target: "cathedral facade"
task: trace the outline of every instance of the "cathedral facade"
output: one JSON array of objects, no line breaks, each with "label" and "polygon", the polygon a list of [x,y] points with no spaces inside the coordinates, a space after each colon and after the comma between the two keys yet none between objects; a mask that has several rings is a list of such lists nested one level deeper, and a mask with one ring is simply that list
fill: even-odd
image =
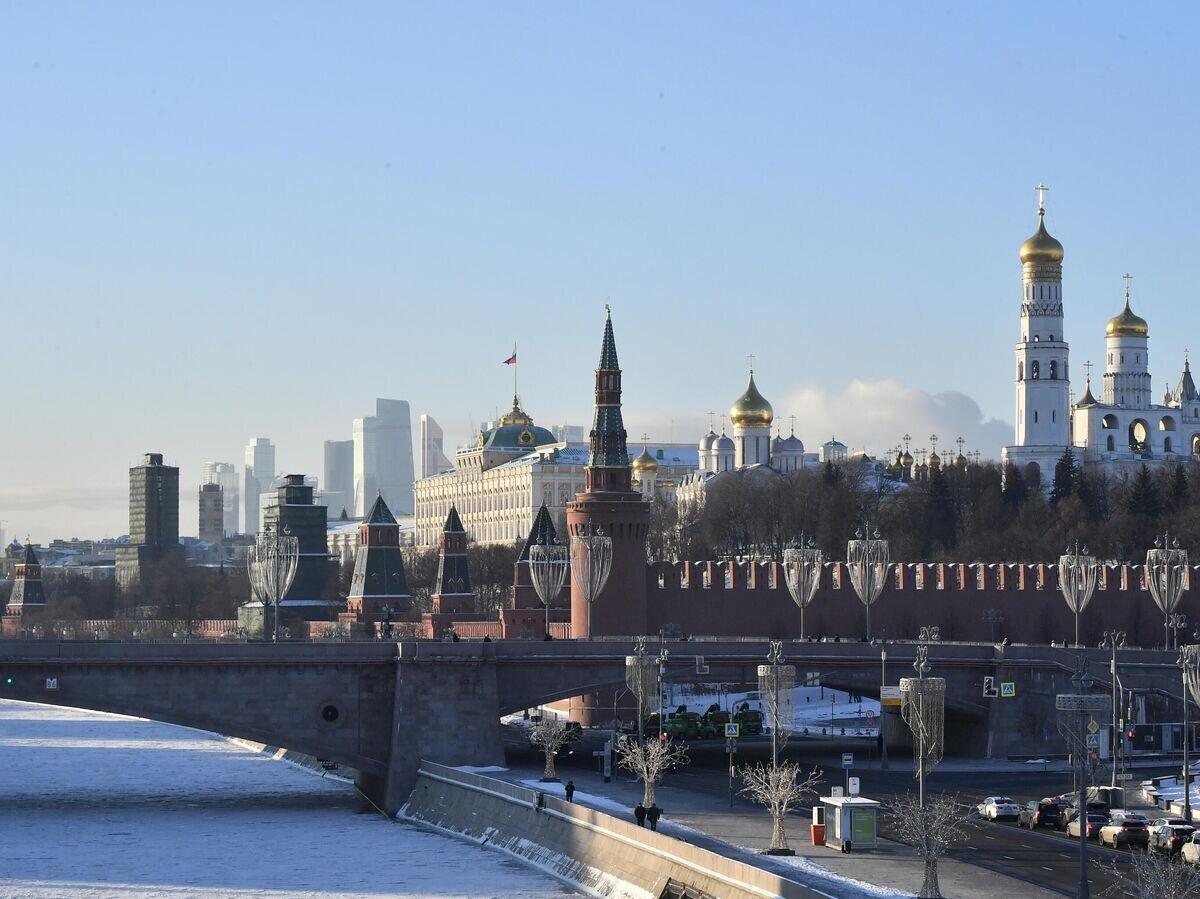
[{"label": "cathedral facade", "polygon": [[1187,359],[1176,389],[1166,388],[1161,403],[1154,403],[1149,363],[1149,325],[1131,309],[1130,276],[1125,277],[1124,308],[1105,325],[1106,352],[1101,400],[1094,395],[1089,370],[1082,397],[1073,404],[1070,385],[1069,348],[1064,336],[1064,312],[1062,286],[1063,245],[1046,231],[1044,202],[1039,202],[1037,232],[1022,244],[1019,255],[1022,266],[1022,292],[1019,341],[1016,347],[1016,423],[1014,444],[1002,449],[1002,461],[1021,469],[1029,481],[1050,489],[1056,463],[1070,446],[1077,460],[1089,469],[1125,474],[1142,465],[1158,466],[1200,459],[1200,402]]}]

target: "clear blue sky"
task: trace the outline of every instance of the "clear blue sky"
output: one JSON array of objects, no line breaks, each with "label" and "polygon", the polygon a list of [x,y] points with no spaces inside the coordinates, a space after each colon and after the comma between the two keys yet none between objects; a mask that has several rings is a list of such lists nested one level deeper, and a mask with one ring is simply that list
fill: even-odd
[{"label": "clear blue sky", "polygon": [[[519,339],[523,403],[539,422],[587,423],[604,301],[613,303],[631,433],[695,440],[707,409],[724,410],[743,388],[746,353],[756,353],[760,388],[812,449],[829,434],[881,451],[909,428],[960,432],[992,458],[1011,431],[1020,270],[1015,251],[1035,225],[1035,183],[1050,184],[1048,226],[1066,245],[1065,302],[1078,392],[1085,359],[1101,360],[1104,321],[1120,309],[1121,273],[1134,272],[1134,308],[1151,322],[1155,392],[1177,379],[1184,348],[1197,330],[1197,11],[1189,4],[285,4],[7,4],[0,5],[0,274],[8,412],[0,446],[0,517],[11,535],[123,534],[127,466],[154,449],[182,467],[186,510],[205,459],[238,461],[249,436],[271,436],[282,468],[320,473],[322,440],[345,437],[376,396],[404,397],[442,423],[452,444],[510,398],[509,371],[499,364]],[[185,511],[182,531],[195,532],[194,511]]]}]

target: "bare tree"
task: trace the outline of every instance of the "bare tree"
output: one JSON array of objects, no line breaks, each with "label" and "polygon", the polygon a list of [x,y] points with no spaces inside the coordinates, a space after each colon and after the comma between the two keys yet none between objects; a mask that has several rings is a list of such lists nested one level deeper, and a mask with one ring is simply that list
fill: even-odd
[{"label": "bare tree", "polygon": [[649,807],[655,804],[655,787],[668,770],[688,764],[687,747],[684,743],[676,743],[669,740],[651,739],[641,742],[634,738],[627,738],[617,747],[619,765],[634,773],[643,782],[644,788],[643,806]]},{"label": "bare tree", "polygon": [[1129,853],[1129,865],[1100,864],[1113,878],[1113,882],[1105,892],[1105,896],[1133,897],[1137,899],[1200,899],[1200,869],[1183,861],[1179,854]]},{"label": "bare tree", "polygon": [[951,847],[966,838],[965,828],[977,826],[973,808],[961,802],[956,794],[939,794],[925,797],[923,806],[919,795],[909,792],[892,799],[890,806],[893,830],[899,840],[912,846],[924,863],[924,881],[918,897],[941,897],[937,873],[937,862]]},{"label": "bare tree", "polygon": [[816,767],[804,780],[802,766],[796,762],[784,761],[774,765],[757,764],[742,766],[737,772],[744,785],[740,792],[756,803],[767,807],[774,819],[769,853],[780,854],[790,854],[785,831],[785,820],[790,811],[808,797],[816,795],[822,772]]},{"label": "bare tree", "polygon": [[541,749],[545,757],[545,762],[542,781],[557,781],[557,776],[555,766],[555,758],[558,751],[565,745],[573,739],[574,735],[562,721],[543,715],[540,721],[535,722],[530,729],[529,735],[531,743]]}]

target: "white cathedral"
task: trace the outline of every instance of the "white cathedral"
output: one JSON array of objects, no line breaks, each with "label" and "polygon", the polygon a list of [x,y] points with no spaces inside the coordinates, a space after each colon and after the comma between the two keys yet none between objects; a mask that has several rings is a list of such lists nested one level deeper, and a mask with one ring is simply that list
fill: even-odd
[{"label": "white cathedral", "polygon": [[1019,248],[1023,269],[1020,338],[1016,348],[1016,424],[1014,445],[1002,449],[1002,462],[1010,462],[1024,471],[1028,479],[1049,489],[1056,464],[1070,445],[1085,468],[1127,473],[1144,463],[1152,466],[1200,459],[1200,403],[1187,358],[1176,390],[1166,389],[1161,405],[1153,402],[1148,360],[1149,324],[1130,309],[1129,275],[1125,276],[1125,308],[1106,324],[1106,363],[1101,401],[1092,394],[1090,371],[1082,398],[1072,406],[1069,376],[1069,348],[1063,333],[1062,277],[1063,245],[1046,231],[1044,198],[1039,200],[1037,232]]}]

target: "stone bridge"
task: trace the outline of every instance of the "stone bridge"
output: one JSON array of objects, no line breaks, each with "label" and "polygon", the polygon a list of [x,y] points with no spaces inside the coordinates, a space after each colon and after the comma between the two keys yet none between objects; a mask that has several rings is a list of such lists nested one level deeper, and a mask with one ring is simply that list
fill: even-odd
[{"label": "stone bridge", "polygon": [[[358,771],[359,788],[390,813],[402,806],[422,758],[450,765],[501,763],[503,751],[498,717],[554,700],[624,685],[626,655],[632,652],[632,639],[607,638],[590,641],[263,643],[184,643],[0,641],[0,697],[132,715],[267,743],[328,759]],[[1064,751],[1055,726],[1054,695],[1072,691],[1070,680],[1079,653],[1088,656],[1098,691],[1108,689],[1108,654],[1102,651],[955,643],[930,646],[931,674],[947,678],[947,754],[996,756]],[[667,640],[669,681],[757,685],[757,666],[766,660],[766,641]],[[792,643],[783,646],[800,679],[812,672],[826,686],[878,697],[880,649],[865,643]],[[1173,653],[1125,649],[1119,659],[1125,687],[1158,692],[1178,702],[1182,691]],[[888,643],[888,683],[913,674],[914,643]],[[1015,684],[1015,699],[983,699],[980,686],[986,674]],[[903,743],[906,730],[895,715],[889,722],[889,742]],[[698,674],[699,657],[708,670]]]}]

